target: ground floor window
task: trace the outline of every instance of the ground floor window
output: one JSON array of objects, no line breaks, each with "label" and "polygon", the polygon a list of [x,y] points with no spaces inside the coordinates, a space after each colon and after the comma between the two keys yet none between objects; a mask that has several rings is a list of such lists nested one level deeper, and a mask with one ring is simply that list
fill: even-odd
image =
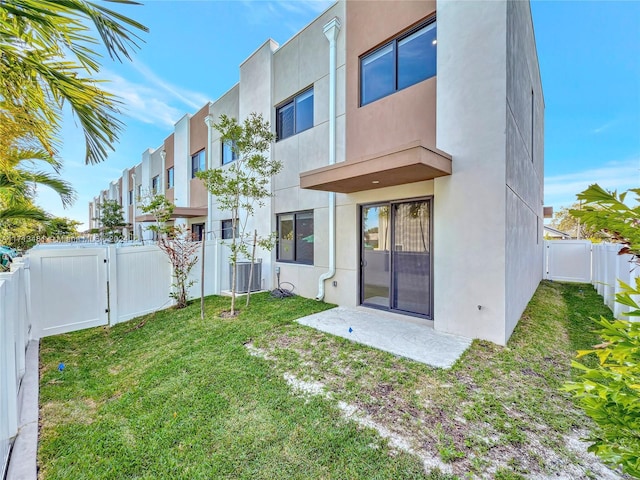
[{"label": "ground floor window", "polygon": [[192,224],[191,228],[192,232],[192,239],[195,241],[201,241],[203,238],[203,236],[205,228],[205,224],[203,223],[199,223],[195,224]]},{"label": "ground floor window", "polygon": [[234,236],[233,222],[231,218],[227,220],[221,220],[221,236],[223,240],[228,240],[238,236],[238,219],[236,222],[235,234]]},{"label": "ground floor window", "polygon": [[307,264],[312,265],[314,258],[314,226],[313,211],[300,212],[281,214],[277,215],[277,226],[278,234],[277,257],[277,261]]}]

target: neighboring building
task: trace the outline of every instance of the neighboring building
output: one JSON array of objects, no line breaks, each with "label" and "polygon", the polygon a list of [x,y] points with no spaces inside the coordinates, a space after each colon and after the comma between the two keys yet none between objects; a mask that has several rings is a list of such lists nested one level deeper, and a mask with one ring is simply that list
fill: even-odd
[{"label": "neighboring building", "polygon": [[551,240],[570,240],[574,238],[570,234],[551,227],[545,224],[544,229],[544,238]]},{"label": "neighboring building", "polygon": [[[262,252],[262,286],[273,288],[277,267],[281,281],[292,282],[300,295],[348,306],[360,305],[408,314],[432,321],[434,329],[505,344],[542,277],[543,231],[543,128],[544,104],[529,2],[516,1],[474,2],[443,1],[397,2],[339,1],[281,47],[269,39],[240,66],[240,81],[231,90],[193,115],[185,115],[160,147],[144,152],[141,164],[124,173],[119,182],[122,198],[136,199],[140,191],[161,190],[176,204],[175,222],[188,225],[195,233],[210,232],[217,238],[230,237],[229,213],[220,211],[193,172],[206,166],[217,167],[235,161],[216,131],[207,127],[223,113],[242,120],[255,111],[270,120],[277,137],[270,154],[284,163],[284,170],[272,179],[273,199],[256,213],[249,231],[278,232],[278,244],[274,252]],[[129,221],[141,226],[149,220],[133,206],[128,209]]]}]

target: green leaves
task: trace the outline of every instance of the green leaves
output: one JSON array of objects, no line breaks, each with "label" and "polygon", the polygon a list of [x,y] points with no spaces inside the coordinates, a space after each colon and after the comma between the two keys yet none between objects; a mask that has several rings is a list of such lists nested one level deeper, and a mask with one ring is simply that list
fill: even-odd
[{"label": "green leaves", "polygon": [[[213,128],[220,132],[220,142],[230,145],[237,158],[235,161],[220,168],[198,172],[197,177],[203,180],[207,189],[216,199],[218,209],[229,213],[232,220],[232,229],[239,232],[239,238],[233,237],[230,244],[230,260],[233,266],[231,314],[235,314],[235,280],[236,264],[240,254],[250,258],[249,243],[252,241],[246,231],[248,218],[253,216],[257,207],[263,206],[266,199],[272,196],[270,185],[271,177],[282,169],[282,163],[268,155],[271,144],[275,138],[270,128],[270,124],[261,115],[253,112],[241,124],[235,119],[223,114]],[[272,244],[271,237],[257,239],[257,244],[263,248]]]},{"label": "green leaves", "polygon": [[173,227],[169,227],[165,224],[170,220],[176,206],[171,202],[162,194],[156,194],[143,199],[140,208],[144,213],[151,214],[154,218],[157,224],[146,227],[150,230],[162,234],[170,233]]},{"label": "green leaves", "polygon": [[[565,385],[564,390],[572,393],[585,411],[599,425],[599,430],[588,438],[593,442],[589,449],[614,467],[620,465],[626,473],[640,478],[640,323],[621,320],[610,321],[602,317],[595,321],[599,327],[598,332],[603,342],[592,349],[578,352],[578,357],[594,355],[598,358],[598,365],[592,369],[579,362],[572,362],[572,366],[581,371],[579,380]],[[638,263],[640,252],[640,189],[632,189],[619,195],[615,192],[608,192],[595,183],[578,195],[578,199],[585,202],[583,210],[571,210],[571,214],[590,226],[606,232],[613,241],[626,245],[618,253],[628,253],[634,256],[632,262]],[[636,300],[640,294],[640,278],[636,278],[634,287],[619,281],[621,289],[616,295],[616,302],[631,308],[626,316],[640,316],[640,307]],[[629,191],[635,195],[636,204],[633,208],[624,203]]]},{"label": "green leaves", "polygon": [[[130,59],[130,51],[139,48],[140,37],[135,32],[148,30],[143,25],[105,7],[82,0],[3,0],[0,4],[0,76],[4,81],[0,83],[0,123],[23,125],[19,129],[36,138],[45,150],[54,152],[56,143],[55,135],[60,129],[62,107],[67,102],[84,131],[86,147],[86,163],[95,163],[105,160],[122,127],[122,123],[116,118],[120,102],[118,98],[98,87],[99,81],[90,77],[100,69],[100,54],[93,49],[98,42],[91,34],[92,25],[111,58],[117,60]],[[138,5],[130,0],[117,0],[116,3]]]},{"label": "green leaves", "polygon": [[599,430],[593,433],[588,439],[593,442],[589,449],[615,468],[620,464],[625,472],[636,477],[640,476],[640,323],[617,320],[610,321],[603,317],[595,321],[599,328],[598,332],[604,342],[590,350],[578,351],[578,357],[595,354],[598,358],[598,365],[593,368],[585,366],[583,363],[572,361],[572,367],[581,371],[578,381],[566,383],[562,390],[569,392],[576,398],[583,409],[599,425]]},{"label": "green leaves", "polygon": [[116,242],[122,238],[122,228],[126,227],[127,225],[123,217],[123,207],[115,200],[105,200],[100,204],[98,205],[99,215],[96,219],[101,222],[100,232],[108,242]]},{"label": "green leaves", "polygon": [[[571,214],[589,226],[606,232],[613,241],[626,245],[622,253],[629,253],[636,255],[640,253],[640,209],[640,189],[631,189],[627,192],[619,195],[615,192],[608,192],[595,183],[576,197],[585,202],[582,210],[570,210]],[[634,193],[636,205],[632,207],[627,206],[624,201],[629,192]]]}]

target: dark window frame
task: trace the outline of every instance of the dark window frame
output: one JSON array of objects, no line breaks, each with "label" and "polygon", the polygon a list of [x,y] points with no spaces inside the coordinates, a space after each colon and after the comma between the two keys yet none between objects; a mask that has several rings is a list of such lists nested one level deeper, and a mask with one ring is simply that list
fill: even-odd
[{"label": "dark window frame", "polygon": [[167,169],[167,189],[171,189],[174,188],[174,167],[172,166]]},{"label": "dark window frame", "polygon": [[[433,15],[411,28],[399,34],[392,39],[359,56],[359,106],[362,107],[376,102],[381,99],[429,79],[437,76],[437,72],[432,76],[423,79],[417,82],[401,88],[398,87],[398,43],[422,29],[432,25],[436,24],[436,16]],[[391,92],[373,100],[366,102],[363,101],[363,90],[362,86],[363,78],[363,74],[362,61],[388,47],[390,45],[392,46],[393,64],[393,74],[394,88]]]},{"label": "dark window frame", "polygon": [[191,224],[191,228],[192,238],[193,241],[200,241],[204,238],[205,232],[205,223],[201,222],[202,223],[195,223]]},{"label": "dark window frame", "polygon": [[[230,240],[234,237],[230,236],[230,232],[231,232],[233,228],[232,219],[225,219],[221,221],[221,240]],[[236,221],[235,238],[239,237],[238,233],[239,227],[238,222],[238,218]],[[228,226],[224,225],[228,222]]]},{"label": "dark window frame", "polygon": [[129,190],[128,193],[128,205],[133,205],[133,190]]},{"label": "dark window frame", "polygon": [[[202,149],[197,152],[191,155],[191,178],[197,178],[196,173],[200,171],[204,171],[206,168],[206,154],[205,149]],[[194,162],[197,158],[198,162],[197,167]]]},{"label": "dark window frame", "polygon": [[[315,96],[314,87],[312,84],[310,87],[306,88],[283,102],[277,105],[275,109],[276,111],[276,142],[288,138],[292,137],[315,126],[313,120]],[[311,91],[312,103],[312,121],[310,126],[301,130],[297,130],[297,99]],[[293,106],[293,133],[283,137],[282,134],[282,129],[279,112],[285,108],[290,106]]]},{"label": "dark window frame", "polygon": [[160,180],[160,176],[158,175],[157,175],[152,178],[152,184],[151,188],[152,192],[154,195],[159,193]]},{"label": "dark window frame", "polygon": [[[221,165],[226,165],[232,163],[238,159],[238,155],[233,147],[234,142],[228,141],[221,141]],[[226,146],[228,145],[229,150],[231,153],[231,159],[226,161],[225,160],[225,146]]]},{"label": "dark window frame", "polygon": [[[315,258],[313,249],[311,250],[312,254],[311,261],[301,260],[298,259],[297,244],[297,235],[296,231],[297,225],[297,219],[298,215],[306,214],[310,214],[313,222],[313,236],[315,233],[315,216],[313,210],[301,210],[303,211],[288,212],[284,212],[276,214],[277,239],[276,250],[276,261],[282,263],[287,263],[305,265],[314,265]],[[289,215],[293,216],[293,238],[292,242],[293,254],[293,260],[281,259],[280,252],[281,243],[280,232],[280,217]],[[315,239],[313,244],[315,247]]]}]

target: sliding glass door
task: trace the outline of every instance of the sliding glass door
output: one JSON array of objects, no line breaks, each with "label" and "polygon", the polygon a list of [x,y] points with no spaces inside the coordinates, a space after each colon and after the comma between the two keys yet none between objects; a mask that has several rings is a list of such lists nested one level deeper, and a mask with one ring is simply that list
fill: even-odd
[{"label": "sliding glass door", "polygon": [[361,303],[368,306],[413,314],[430,318],[432,314],[431,269],[431,202],[428,198],[410,201],[381,203],[361,207]]}]

